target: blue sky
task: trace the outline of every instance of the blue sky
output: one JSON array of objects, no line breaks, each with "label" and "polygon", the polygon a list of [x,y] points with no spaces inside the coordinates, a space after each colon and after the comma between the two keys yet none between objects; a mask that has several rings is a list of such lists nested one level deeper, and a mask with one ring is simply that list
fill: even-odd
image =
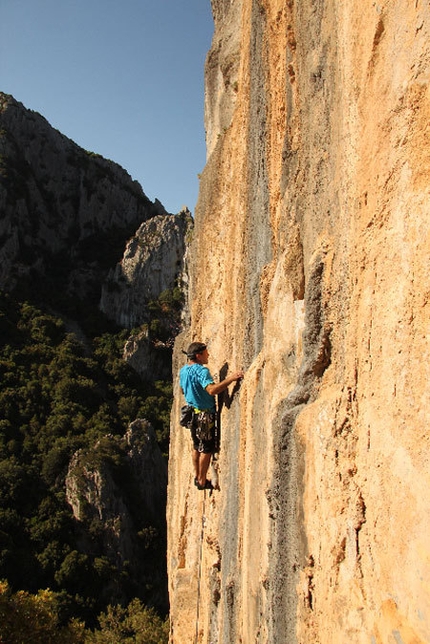
[{"label": "blue sky", "polygon": [[87,150],[95,152],[120,164],[141,184],[144,191],[151,200],[158,198],[169,212],[176,213],[186,204],[193,212],[198,194],[198,175],[204,167],[206,155],[204,124],[204,61],[211,42],[214,27],[209,0],[0,0],[0,91],[11,94],[26,107],[42,114],[52,126]]}]

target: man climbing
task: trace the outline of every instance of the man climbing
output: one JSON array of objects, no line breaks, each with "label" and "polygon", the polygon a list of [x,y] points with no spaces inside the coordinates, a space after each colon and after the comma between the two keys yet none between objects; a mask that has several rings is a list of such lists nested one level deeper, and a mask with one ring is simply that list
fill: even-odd
[{"label": "man climbing", "polygon": [[243,371],[236,371],[219,383],[215,383],[208,368],[204,365],[208,363],[209,355],[207,347],[204,343],[193,342],[184,353],[188,356],[188,363],[180,371],[180,385],[187,403],[194,408],[194,417],[191,426],[191,432],[193,444],[192,460],[195,473],[195,484],[199,490],[212,489],[212,483],[205,478],[215,449],[215,429],[216,417],[215,396],[227,389],[230,384],[243,378]]}]

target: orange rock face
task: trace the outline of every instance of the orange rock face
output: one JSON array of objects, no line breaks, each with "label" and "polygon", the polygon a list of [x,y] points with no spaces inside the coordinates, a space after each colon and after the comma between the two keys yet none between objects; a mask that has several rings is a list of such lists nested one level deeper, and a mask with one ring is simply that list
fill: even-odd
[{"label": "orange rock face", "polygon": [[[189,323],[176,345],[168,503],[168,560],[171,609],[171,643],[251,644],[417,644],[430,642],[429,360],[430,138],[430,7],[425,0],[370,1],[212,0],[216,31],[206,63],[206,120],[208,159],[202,178],[194,235],[189,251]],[[193,339],[208,342],[211,372],[217,377],[242,367],[247,371],[240,388],[220,395],[221,447],[216,463],[220,488],[210,494],[194,488],[189,432],[178,425],[178,412],[183,400],[176,380],[184,349]]]}]

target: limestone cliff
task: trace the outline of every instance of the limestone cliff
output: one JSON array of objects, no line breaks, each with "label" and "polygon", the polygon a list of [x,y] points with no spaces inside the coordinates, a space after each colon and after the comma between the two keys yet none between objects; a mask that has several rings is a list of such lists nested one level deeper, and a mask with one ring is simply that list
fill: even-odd
[{"label": "limestone cliff", "polygon": [[220,399],[221,449],[217,463],[220,489],[209,495],[194,488],[188,432],[177,423],[182,398],[177,383],[172,425],[168,497],[168,562],[171,611],[171,641],[175,643],[371,644],[430,642],[430,533],[428,412],[429,406],[429,329],[430,33],[430,7],[424,0],[296,2],[292,0],[211,0],[216,28],[206,63],[206,119],[208,159],[202,178],[190,256],[189,326],[176,342],[175,378],[182,363],[181,349],[194,338],[208,342],[213,375],[244,366],[246,374],[240,390]]}]

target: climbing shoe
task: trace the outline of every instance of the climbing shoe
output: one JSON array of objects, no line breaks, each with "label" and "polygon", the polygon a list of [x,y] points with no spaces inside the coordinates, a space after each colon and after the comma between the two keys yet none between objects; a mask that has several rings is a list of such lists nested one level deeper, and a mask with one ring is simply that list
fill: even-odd
[{"label": "climbing shoe", "polygon": [[214,489],[212,484],[211,481],[207,480],[203,486],[199,484],[196,482],[197,489],[200,490],[210,490]]}]

